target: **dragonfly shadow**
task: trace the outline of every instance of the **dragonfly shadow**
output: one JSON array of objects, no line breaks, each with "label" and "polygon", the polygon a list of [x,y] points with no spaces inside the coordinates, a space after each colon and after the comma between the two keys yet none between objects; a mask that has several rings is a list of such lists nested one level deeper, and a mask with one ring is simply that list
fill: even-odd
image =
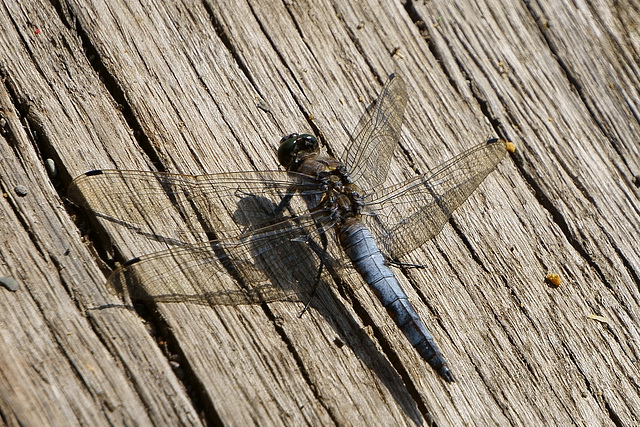
[{"label": "dragonfly shadow", "polygon": [[[111,287],[120,293],[128,294],[133,300],[138,299],[164,303],[188,302],[205,305],[229,305],[257,304],[278,301],[307,302],[319,283],[326,280],[326,276],[309,273],[320,271],[320,263],[308,244],[309,234],[313,234],[314,228],[295,219],[275,215],[276,205],[268,198],[250,195],[245,195],[235,200],[235,208],[225,215],[219,212],[206,216],[198,215],[203,230],[216,230],[218,224],[210,224],[207,217],[226,218],[224,228],[219,232],[207,232],[204,241],[180,245],[164,251],[142,256],[129,261],[113,273],[109,280]],[[167,242],[166,238],[154,232],[152,240]]]},{"label": "dragonfly shadow", "polygon": [[[246,236],[251,260],[236,260],[233,267],[228,270],[241,281],[245,288],[253,287],[252,283],[256,283],[256,271],[262,274],[262,293],[253,303],[280,301],[308,302],[317,287],[326,286],[328,279],[326,275],[316,273],[321,272],[320,261],[312,249],[314,228],[299,223],[294,219],[288,220],[286,226],[282,226],[283,216],[275,214],[279,207],[269,199],[264,197],[249,195],[239,199],[233,217],[234,222],[241,227],[240,236]],[[266,292],[269,285],[273,288],[271,292]]]},{"label": "dragonfly shadow", "polygon": [[[338,295],[334,282],[341,282],[341,287],[346,287],[342,279],[344,273],[350,271],[357,276],[355,270],[343,267],[345,262],[349,264],[339,250],[318,255],[306,239],[314,239],[316,247],[321,247],[321,240],[313,230],[307,230],[311,235],[300,234],[299,241],[291,241],[291,235],[278,242],[274,242],[273,249],[265,253],[262,242],[258,242],[255,252],[259,254],[255,259],[255,264],[268,276],[271,283],[282,283],[282,274],[287,275],[291,289],[298,298],[290,298],[289,301],[298,301],[305,304],[310,303],[310,307],[327,321],[338,337],[334,342],[339,347],[346,345],[350,348],[358,359],[377,375],[409,417],[419,425],[423,417],[397,371],[376,345],[371,337],[354,318],[354,313],[345,306],[344,299]],[[276,207],[270,200],[258,197],[249,196],[240,200],[233,220],[246,227],[245,232],[249,234],[258,227],[271,222],[275,223],[280,219],[267,213],[273,213]],[[318,275],[321,257],[328,263]],[[286,272],[281,269],[274,271],[274,266],[283,266],[287,266]],[[333,237],[327,233],[330,249]]]}]

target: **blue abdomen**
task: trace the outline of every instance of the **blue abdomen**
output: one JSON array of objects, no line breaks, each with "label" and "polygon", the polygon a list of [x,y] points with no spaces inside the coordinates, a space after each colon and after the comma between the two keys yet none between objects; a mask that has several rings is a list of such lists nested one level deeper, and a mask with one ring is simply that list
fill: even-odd
[{"label": "blue abdomen", "polygon": [[358,220],[352,218],[339,228],[338,235],[342,247],[358,272],[372,289],[395,322],[423,358],[446,380],[450,382],[454,381],[453,377],[446,364],[430,333],[426,328],[404,291],[400,286],[386,262],[369,230]]}]

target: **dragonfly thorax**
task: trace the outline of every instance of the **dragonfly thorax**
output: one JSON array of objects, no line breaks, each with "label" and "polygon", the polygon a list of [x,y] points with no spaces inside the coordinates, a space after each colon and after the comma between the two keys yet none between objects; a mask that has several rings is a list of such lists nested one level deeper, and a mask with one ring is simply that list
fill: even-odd
[{"label": "dragonfly thorax", "polygon": [[334,159],[329,157],[324,157],[320,158],[311,158],[307,159],[300,165],[299,172],[314,176],[324,184],[325,191],[321,199],[312,204],[315,206],[310,206],[311,210],[329,212],[329,217],[338,223],[342,223],[349,218],[359,218],[363,207],[363,199],[360,188],[352,183],[345,169],[341,163]]},{"label": "dragonfly thorax", "polygon": [[330,217],[340,223],[347,218],[359,217],[363,206],[363,198],[360,190],[351,180],[343,164],[334,158],[326,155],[320,155],[319,143],[313,135],[293,133],[282,138],[278,152],[279,161],[288,171],[308,175],[321,182],[325,190],[321,198],[316,195],[306,197],[309,209],[316,212],[322,211],[328,213]]}]

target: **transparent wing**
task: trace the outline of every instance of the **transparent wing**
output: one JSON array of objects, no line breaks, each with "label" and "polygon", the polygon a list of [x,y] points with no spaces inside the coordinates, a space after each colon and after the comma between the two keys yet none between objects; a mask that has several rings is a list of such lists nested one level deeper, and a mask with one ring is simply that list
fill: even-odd
[{"label": "transparent wing", "polygon": [[384,253],[393,259],[397,259],[419,247],[439,233],[452,214],[472,193],[505,156],[507,151],[507,143],[500,139],[494,139],[476,146],[464,152],[429,172],[397,185],[386,188],[367,196],[365,204],[365,222],[374,235]]},{"label": "transparent wing", "polygon": [[[211,240],[211,232],[216,233],[215,237],[231,237],[267,224],[286,219],[282,214],[299,215],[308,212],[306,205],[299,195],[313,195],[323,192],[320,184],[314,179],[305,175],[289,173],[282,171],[249,171],[195,176],[143,171],[102,170],[89,172],[75,179],[69,187],[68,198],[95,212],[107,220],[118,223],[148,237],[175,244],[182,244],[190,233],[197,241]],[[285,212],[277,212],[277,207],[286,197],[291,199]]]},{"label": "transparent wing", "polygon": [[404,81],[398,76],[392,74],[386,83],[374,107],[363,115],[354,131],[354,138],[348,147],[343,160],[352,179],[364,190],[377,187],[383,184],[386,179],[390,165],[390,160],[396,145],[399,139],[407,101],[408,97]]},{"label": "transparent wing", "polygon": [[[135,258],[114,271],[108,282],[111,287],[121,293],[127,292],[136,298],[151,299],[160,302],[188,301],[200,303],[233,305],[282,300],[302,300],[318,282],[319,258],[315,253],[322,244],[318,242],[320,233],[332,227],[333,223],[321,209],[309,215],[308,208],[300,196],[315,196],[323,190],[317,181],[307,176],[279,171],[242,172],[195,176],[139,171],[104,170],[89,172],[75,179],[69,187],[68,196],[108,220],[125,226],[149,237],[177,247]],[[283,213],[279,207],[283,200],[289,200]],[[189,232],[195,241],[187,242]],[[216,238],[228,235],[232,238]],[[182,228],[186,224],[188,231]]]},{"label": "transparent wing", "polygon": [[[319,262],[305,238],[315,233],[315,226],[310,214],[302,218],[292,219],[254,231],[238,238],[216,240],[186,245],[133,259],[114,271],[107,282],[113,289],[121,293],[127,292],[136,299],[147,299],[159,302],[191,302],[203,304],[224,305],[252,304],[280,300],[308,302],[311,293],[318,283]],[[321,281],[327,280],[324,274]]]}]

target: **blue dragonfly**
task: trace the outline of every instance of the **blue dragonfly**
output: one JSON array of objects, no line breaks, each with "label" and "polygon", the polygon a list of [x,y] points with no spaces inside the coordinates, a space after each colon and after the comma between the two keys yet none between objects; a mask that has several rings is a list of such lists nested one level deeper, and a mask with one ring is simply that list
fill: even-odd
[{"label": "blue dragonfly", "polygon": [[318,141],[313,135],[293,133],[281,139],[277,157],[284,170],[234,172],[193,176],[149,171],[99,170],[88,172],[74,179],[69,188],[68,197],[103,217],[167,245],[166,249],[129,260],[114,271],[108,279],[110,287],[131,297],[167,302],[194,302],[225,305],[252,304],[281,300],[309,301],[328,270],[334,277],[344,271],[339,252],[327,248],[340,245],[355,270],[370,287],[417,352],[449,383],[454,378],[440,350],[391,270],[388,261],[399,259],[438,234],[454,212],[515,146],[497,137],[471,148],[427,173],[419,174],[401,183],[385,186],[391,158],[399,139],[408,97],[404,81],[397,75],[391,75],[377,101],[360,119],[342,161],[321,152]]}]

